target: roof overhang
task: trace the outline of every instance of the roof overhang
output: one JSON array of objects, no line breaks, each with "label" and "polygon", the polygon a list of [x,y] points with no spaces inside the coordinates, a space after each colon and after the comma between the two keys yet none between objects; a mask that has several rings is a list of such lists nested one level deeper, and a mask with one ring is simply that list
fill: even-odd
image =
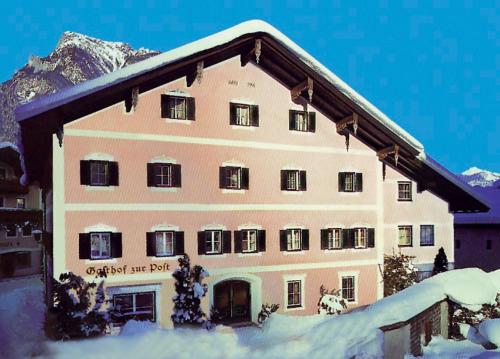
[{"label": "roof overhang", "polygon": [[[201,60],[205,68],[239,55],[243,66],[257,62],[256,51],[257,41],[259,46],[258,66],[271,75],[292,91],[306,81],[314,83],[312,105],[336,124],[356,116],[356,127],[350,121],[338,132],[348,137],[354,136],[378,153],[397,145],[397,156],[383,156],[380,161],[417,182],[420,190],[428,190],[450,203],[450,211],[485,211],[489,208],[451,174],[433,161],[427,159],[422,145],[374,106],[284,35],[269,24],[261,21],[249,21],[219,33],[137,63],[115,72],[70,88],[64,91],[44,97],[19,107],[16,111],[16,117],[20,123],[25,166],[29,181],[39,181],[44,187],[50,185],[51,177],[50,158],[52,146],[52,136],[67,123],[130,98],[132,91],[137,90],[141,93],[183,77],[192,78]],[[307,101],[307,90],[302,95],[301,101]]]}]

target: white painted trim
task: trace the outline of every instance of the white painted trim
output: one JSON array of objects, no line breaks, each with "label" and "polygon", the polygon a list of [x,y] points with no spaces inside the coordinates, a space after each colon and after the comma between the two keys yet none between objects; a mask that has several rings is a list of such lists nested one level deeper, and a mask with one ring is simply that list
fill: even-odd
[{"label": "white painted trim", "polygon": [[303,171],[304,169],[300,166],[293,164],[289,164],[281,167],[281,170],[288,170]]},{"label": "white painted trim", "polygon": [[85,187],[85,191],[92,192],[98,192],[103,191],[101,192],[113,191],[115,190],[115,186],[96,186],[86,185]]},{"label": "white painted trim", "polygon": [[190,125],[195,121],[184,119],[177,119],[167,118],[163,118],[164,122],[170,124],[177,124]]},{"label": "white painted trim", "polygon": [[151,261],[155,262],[156,261],[176,261],[180,258],[183,257],[178,255],[176,256],[165,256],[151,257]]},{"label": "white painted trim", "polygon": [[236,125],[231,125],[231,128],[234,130],[252,131],[257,131],[255,130],[259,127],[254,126]]},{"label": "white painted trim", "polygon": [[323,229],[333,229],[338,228],[343,229],[348,228],[345,225],[337,222],[330,222],[330,223],[323,227]]},{"label": "white painted trim", "polygon": [[177,163],[176,159],[167,156],[163,154],[162,155],[156,156],[152,158],[149,162],[150,163],[162,163],[171,164],[175,164]]},{"label": "white painted trim", "polygon": [[90,226],[84,228],[84,233],[97,232],[119,232],[117,228],[112,226],[101,223],[100,223]]},{"label": "white painted trim", "polygon": [[[113,295],[122,294],[126,294],[146,292],[155,292],[155,315],[156,323],[160,323],[161,314],[160,309],[161,311],[161,298],[160,294],[162,285],[160,284],[151,284],[147,285],[138,285],[124,286],[106,287],[106,291],[112,300]],[[105,283],[109,282],[106,279]]]},{"label": "white painted trim", "polygon": [[208,204],[186,203],[66,203],[63,208],[67,211],[81,212],[88,211],[188,211],[350,211],[354,212],[361,211],[377,211],[376,205],[326,204],[230,204]]},{"label": "white painted trim", "polygon": [[153,186],[151,187],[147,187],[149,188],[151,192],[155,192],[160,193],[160,192],[167,193],[174,193],[178,192],[179,188],[177,187],[159,187]]},{"label": "white painted trim", "polygon": [[214,303],[214,288],[217,284],[227,280],[242,280],[250,284],[251,310],[251,318],[252,322],[257,322],[258,316],[262,306],[262,279],[258,276],[248,273],[243,273],[228,273],[222,274],[218,277],[212,276],[216,278],[208,283],[209,303],[210,308]]},{"label": "white painted trim", "polygon": [[158,224],[151,227],[150,230],[151,232],[160,231],[179,231],[179,226],[169,224],[165,223],[161,223],[163,224]]},{"label": "white painted trim", "polygon": [[355,293],[355,301],[353,302],[349,302],[346,298],[346,303],[348,306],[357,305],[359,302],[359,270],[355,270],[351,271],[338,271],[339,285],[338,289],[339,287],[342,291],[342,277],[345,277],[350,276],[354,277],[355,285],[354,291]]},{"label": "white painted trim", "polygon": [[238,253],[238,257],[247,257],[258,256],[262,256],[262,252],[240,252],[242,253]]},{"label": "white painted trim", "polygon": [[[284,299],[283,301],[284,305],[283,312],[302,310],[306,310],[305,303],[305,282],[307,274],[303,273],[304,274],[289,274],[283,275],[283,294]],[[301,281],[301,305],[298,307],[288,308],[288,285],[286,284],[290,281]]]},{"label": "white painted trim", "polygon": [[170,90],[165,92],[165,95],[171,96],[184,97],[188,98],[189,97],[194,97],[189,94],[189,93],[179,89],[173,89],[175,90]]},{"label": "white painted trim", "polygon": [[65,267],[66,265],[66,248],[65,203],[65,190],[64,145],[59,147],[59,142],[55,133],[52,136],[52,150],[53,164],[52,169],[53,191],[52,213],[53,219],[53,274],[54,278],[59,278],[60,274],[67,271]]},{"label": "white painted trim", "polygon": [[226,253],[210,254],[206,253],[208,254],[202,254],[203,258],[223,259],[228,257],[228,254]]},{"label": "white painted trim", "polygon": [[221,164],[221,167],[239,167],[246,168],[247,166],[243,163],[240,161],[235,159],[231,159],[231,160],[226,161]]},{"label": "white painted trim", "polygon": [[289,151],[298,152],[340,154],[352,156],[354,155],[374,157],[374,151],[352,149],[348,152],[341,148],[314,146],[308,146],[263,142],[232,140],[202,137],[166,135],[142,133],[136,133],[112,131],[89,130],[79,129],[67,129],[64,136],[81,137],[115,139],[138,141],[150,141],[179,143],[222,146],[243,148]]},{"label": "white painted trim", "polygon": [[105,153],[95,152],[97,153],[91,153],[84,156],[84,160],[90,160],[109,161],[114,161],[114,157],[112,155]]},{"label": "white painted trim", "polygon": [[112,258],[110,259],[98,259],[94,260],[86,259],[85,262],[86,265],[99,264],[110,264],[117,263],[117,259],[116,258]]},{"label": "white painted trim", "polygon": [[304,191],[298,190],[300,191],[293,191],[283,190],[280,192],[284,195],[292,195],[292,196],[296,195],[300,196],[304,195]]},{"label": "white painted trim", "polygon": [[307,229],[306,226],[294,223],[290,223],[285,225],[281,228],[284,230],[291,229],[303,229],[301,230]]},{"label": "white painted trim", "polygon": [[231,189],[223,188],[222,190],[221,188],[221,193],[224,194],[245,194],[246,192],[246,190],[244,189]]},{"label": "white painted trim", "polygon": [[209,230],[227,230],[227,227],[221,224],[211,223],[213,224],[207,224],[202,226],[201,229],[202,231]]},{"label": "white painted trim", "polygon": [[238,230],[244,230],[248,229],[251,230],[253,229],[258,230],[262,230],[262,226],[257,224],[251,223],[246,223],[248,224],[243,224],[237,227]]},{"label": "white painted trim", "polygon": [[255,101],[249,99],[241,98],[237,98],[235,99],[230,99],[229,102],[234,104],[249,105],[256,105]]},{"label": "white painted trim", "polygon": [[306,255],[304,254],[308,251],[302,250],[298,250],[288,251],[286,250],[281,253],[284,253],[282,254],[286,256],[301,255]]}]

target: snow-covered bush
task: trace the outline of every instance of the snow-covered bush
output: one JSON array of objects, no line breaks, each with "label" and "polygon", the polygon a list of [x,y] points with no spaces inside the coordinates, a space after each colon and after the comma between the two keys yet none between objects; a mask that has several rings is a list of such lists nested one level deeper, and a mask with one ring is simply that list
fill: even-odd
[{"label": "snow-covered bush", "polygon": [[498,293],[496,300],[496,304],[483,304],[479,310],[474,310],[465,307],[458,304],[453,304],[453,312],[451,320],[451,334],[453,338],[463,339],[463,336],[460,331],[460,324],[467,324],[473,327],[477,327],[479,324],[485,320],[494,319],[500,318],[500,293]]},{"label": "snow-covered bush", "polygon": [[382,274],[384,286],[384,296],[389,296],[409,287],[417,282],[417,274],[418,270],[412,263],[413,256],[406,255],[400,252],[401,253],[394,253],[391,255],[384,254],[384,268]]},{"label": "snow-covered bush", "polygon": [[99,336],[104,333],[110,321],[110,314],[111,308],[106,306],[107,302],[105,297],[104,284],[103,280],[99,284],[86,282],[83,278],[71,272],[61,274],[58,281],[54,279],[53,286],[53,300],[54,306],[47,311],[44,326],[45,332],[49,338],[57,340],[64,340],[76,338]]},{"label": "snow-covered bush", "polygon": [[261,325],[270,317],[272,313],[276,312],[279,308],[279,304],[267,304],[267,303],[262,305],[262,309],[261,310],[258,314],[258,318],[257,319],[259,324]]},{"label": "snow-covered bush", "polygon": [[438,250],[438,254],[435,256],[433,269],[432,274],[435,275],[444,272],[448,270],[448,261],[443,247],[442,247]]},{"label": "snow-covered bush", "polygon": [[318,314],[337,315],[341,314],[346,308],[347,310],[347,305],[345,299],[341,297],[340,290],[331,289],[333,290],[329,291],[322,285],[320,288],[320,298],[318,304]]},{"label": "snow-covered bush", "polygon": [[196,265],[191,269],[189,256],[185,253],[184,256],[178,259],[179,263],[179,268],[175,270],[173,277],[176,279],[175,288],[177,294],[173,297],[174,307],[173,313],[171,316],[172,321],[177,324],[203,324],[206,320],[206,315],[201,308],[201,298],[203,298],[208,290],[208,285],[201,282],[210,275],[202,266]]}]

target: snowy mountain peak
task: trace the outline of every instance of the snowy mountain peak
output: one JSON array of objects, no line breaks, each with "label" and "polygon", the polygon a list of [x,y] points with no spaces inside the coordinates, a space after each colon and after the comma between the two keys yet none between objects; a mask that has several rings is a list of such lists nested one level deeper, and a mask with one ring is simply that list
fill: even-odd
[{"label": "snowy mountain peak", "polygon": [[481,169],[477,167],[472,167],[461,173],[460,177],[471,186],[490,187],[496,187],[500,186],[500,173],[490,171]]}]

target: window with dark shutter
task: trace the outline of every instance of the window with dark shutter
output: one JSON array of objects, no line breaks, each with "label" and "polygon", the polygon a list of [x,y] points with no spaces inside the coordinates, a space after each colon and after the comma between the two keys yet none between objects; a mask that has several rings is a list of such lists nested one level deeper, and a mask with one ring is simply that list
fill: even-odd
[{"label": "window with dark shutter", "polygon": [[147,182],[149,187],[181,187],[181,164],[163,163],[148,163],[147,168]]},{"label": "window with dark shutter", "polygon": [[220,188],[225,189],[233,189],[237,190],[249,188],[249,169],[240,167],[224,166],[219,168],[219,182]]},{"label": "window with dark shutter", "polygon": [[[256,229],[242,229],[234,232],[235,236],[235,253],[254,253],[259,251],[259,231]],[[265,249],[265,243],[264,246]]]},{"label": "window with dark shutter", "polygon": [[[231,252],[231,236],[230,231],[215,230],[207,230],[203,232],[199,232],[198,239],[199,249],[199,253],[202,254],[212,255],[216,254],[229,253]],[[200,250],[200,246],[201,244],[204,248]],[[200,243],[200,238],[203,240]]]},{"label": "window with dark shutter", "polygon": [[342,228],[329,228],[327,229],[321,229],[321,249],[330,250],[335,250],[342,249]]},{"label": "window with dark shutter", "polygon": [[257,105],[240,104],[236,103],[230,103],[230,124],[237,126],[248,126],[259,127],[259,110]]},{"label": "window with dark shutter", "polygon": [[306,171],[292,170],[281,170],[281,190],[288,191],[307,191]]},{"label": "window with dark shutter", "polygon": [[363,177],[362,173],[346,172],[339,172],[338,177],[338,188],[339,192],[363,192]]},{"label": "window with dark shutter", "polygon": [[346,249],[353,248],[354,248],[355,244],[355,240],[354,235],[355,237],[354,230],[352,229],[343,229],[342,232],[342,248]]},{"label": "window with dark shutter", "polygon": [[195,119],[196,108],[195,107],[195,98],[190,97],[167,95],[162,94],[161,97],[161,117],[164,118],[179,120],[187,120],[194,121]]},{"label": "window with dark shutter", "polygon": [[80,160],[80,182],[82,185],[95,186],[119,186],[119,176],[118,163],[113,161],[91,160]]},{"label": "window with dark shutter", "polygon": [[121,233],[113,232],[115,233],[111,233],[111,257],[114,258],[121,258],[122,256],[122,235]]},{"label": "window with dark shutter", "polygon": [[306,132],[315,132],[316,124],[316,116],[315,112],[311,112],[294,110],[289,110],[289,130],[293,131]]},{"label": "window with dark shutter", "polygon": [[309,250],[309,231],[305,230],[298,228],[300,229],[289,229],[285,230],[285,236],[284,243],[286,251],[292,251]]},{"label": "window with dark shutter", "polygon": [[155,232],[147,232],[146,235],[146,252],[148,257],[156,256],[156,239]]}]

